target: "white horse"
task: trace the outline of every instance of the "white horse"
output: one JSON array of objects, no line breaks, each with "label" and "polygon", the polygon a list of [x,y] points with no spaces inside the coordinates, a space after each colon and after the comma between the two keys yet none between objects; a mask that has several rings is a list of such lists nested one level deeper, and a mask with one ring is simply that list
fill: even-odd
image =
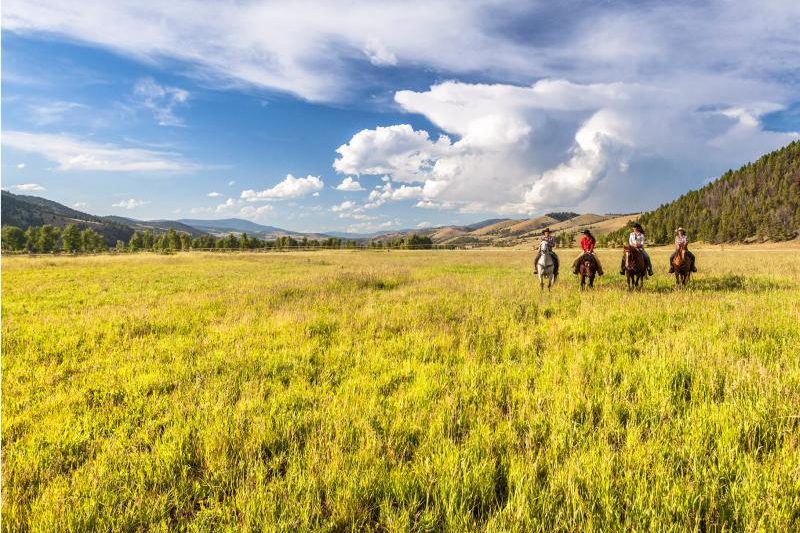
[{"label": "white horse", "polygon": [[543,290],[544,286],[544,279],[547,278],[548,282],[547,287],[549,291],[555,279],[554,270],[555,264],[551,252],[550,246],[546,241],[542,241],[539,246],[540,256],[538,261],[535,266],[535,270],[540,282],[540,290]]}]

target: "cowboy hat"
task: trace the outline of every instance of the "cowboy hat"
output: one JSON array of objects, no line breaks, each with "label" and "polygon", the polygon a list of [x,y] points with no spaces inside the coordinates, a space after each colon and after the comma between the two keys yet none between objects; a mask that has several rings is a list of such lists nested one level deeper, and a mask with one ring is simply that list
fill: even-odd
[{"label": "cowboy hat", "polygon": [[678,233],[681,232],[685,234],[686,232],[684,228],[683,227],[679,227],[675,230],[677,234]]},{"label": "cowboy hat", "polygon": [[581,232],[582,234],[587,235],[591,235],[591,233],[589,229],[583,229]]},{"label": "cowboy hat", "polygon": [[549,233],[551,232],[550,228],[544,228],[542,231],[542,233]]}]

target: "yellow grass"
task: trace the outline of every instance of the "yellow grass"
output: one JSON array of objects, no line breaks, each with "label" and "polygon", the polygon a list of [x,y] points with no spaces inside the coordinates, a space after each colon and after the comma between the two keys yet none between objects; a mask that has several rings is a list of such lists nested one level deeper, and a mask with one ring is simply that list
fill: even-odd
[{"label": "yellow grass", "polygon": [[3,531],[355,531],[798,531],[800,515],[800,250],[697,249],[700,272],[688,290],[675,291],[665,273],[667,249],[652,251],[659,274],[638,294],[624,291],[616,250],[600,251],[608,274],[593,292],[580,293],[566,267],[575,251],[562,251],[563,278],[552,292],[541,294],[530,276],[531,253],[517,250],[272,253],[3,258],[2,523]]}]

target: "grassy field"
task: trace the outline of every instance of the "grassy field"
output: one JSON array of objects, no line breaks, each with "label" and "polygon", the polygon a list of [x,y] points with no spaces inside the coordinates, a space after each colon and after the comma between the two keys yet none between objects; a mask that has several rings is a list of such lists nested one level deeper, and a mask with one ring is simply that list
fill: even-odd
[{"label": "grassy field", "polygon": [[[667,250],[652,251],[659,274],[639,293],[627,293],[617,273],[619,251],[601,251],[608,273],[593,292],[579,293],[575,277],[565,272],[553,292],[541,294],[532,281],[530,252],[506,250],[462,252],[332,252],[205,255],[2,258],[2,527],[4,531],[334,531],[363,530],[414,531],[797,531],[800,527],[800,250],[697,250],[701,271],[688,290],[674,291],[665,271]],[[575,254],[561,250],[564,264]]]}]

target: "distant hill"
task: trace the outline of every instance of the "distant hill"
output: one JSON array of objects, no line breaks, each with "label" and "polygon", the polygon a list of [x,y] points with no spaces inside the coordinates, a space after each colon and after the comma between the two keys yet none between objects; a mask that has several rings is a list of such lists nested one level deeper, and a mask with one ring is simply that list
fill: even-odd
[{"label": "distant hill", "polygon": [[182,223],[177,221],[165,220],[141,220],[117,216],[104,216],[102,219],[129,226],[135,230],[142,231],[150,231],[156,234],[167,232],[170,228],[180,233],[186,233],[194,237],[208,234],[207,233],[194,227]]},{"label": "distant hill", "polygon": [[47,224],[63,228],[72,223],[82,229],[90,228],[102,235],[106,244],[113,245],[118,240],[128,241],[135,231],[130,226],[111,220],[81,212],[50,200],[34,196],[18,195],[2,190],[2,225],[10,225],[19,227],[24,230],[31,226],[39,226]]},{"label": "distant hill", "polygon": [[302,233],[235,218],[223,219],[140,220],[118,216],[95,216],[75,210],[53,201],[33,196],[16,195],[6,191],[2,191],[2,224],[24,228],[49,224],[61,227],[73,223],[83,229],[90,227],[102,235],[108,245],[114,245],[117,239],[128,242],[134,231],[150,231],[157,235],[166,232],[170,229],[188,234],[194,237],[205,234],[220,236],[236,233],[245,233],[263,240],[272,240],[284,236],[322,240],[332,237],[362,241],[389,241],[399,238],[404,238],[414,233],[429,237],[437,244],[488,246],[513,246],[522,245],[539,238],[544,227],[549,227],[558,233],[562,232],[575,233],[585,228],[591,228],[598,236],[617,230],[637,215],[618,217],[607,215],[564,213],[554,213],[529,219],[514,219],[500,218],[490,219],[462,226],[444,226],[422,229],[404,229],[362,234],[338,232],[314,233]]},{"label": "distant hill", "polygon": [[302,237],[306,237],[314,239],[327,238],[330,234],[302,233],[275,227],[263,225],[247,220],[235,218],[228,219],[208,219],[204,220],[196,219],[180,219],[177,222],[204,232],[219,236],[232,233],[243,233],[263,239],[272,239],[283,236]]},{"label": "distant hill", "polygon": [[[653,211],[642,214],[640,219],[649,239],[658,244],[672,243],[675,228],[681,226],[686,229],[691,239],[713,243],[731,242],[778,241],[793,239],[800,234],[800,141],[795,141],[786,146],[763,156],[754,163],[750,163],[735,171],[730,170],[714,181],[698,190],[691,191]],[[621,240],[627,231],[622,230],[608,237],[614,240]]]},{"label": "distant hill", "polygon": [[599,236],[616,230],[626,225],[629,220],[638,218],[638,214],[621,217],[608,215],[565,213],[553,213],[529,219],[492,219],[464,226],[445,226],[423,229],[391,231],[373,236],[371,240],[380,242],[406,237],[412,233],[430,237],[435,244],[486,246],[514,246],[525,245],[539,238],[543,229],[548,226],[558,234],[563,232],[576,234],[583,229],[591,229],[594,234]]}]

